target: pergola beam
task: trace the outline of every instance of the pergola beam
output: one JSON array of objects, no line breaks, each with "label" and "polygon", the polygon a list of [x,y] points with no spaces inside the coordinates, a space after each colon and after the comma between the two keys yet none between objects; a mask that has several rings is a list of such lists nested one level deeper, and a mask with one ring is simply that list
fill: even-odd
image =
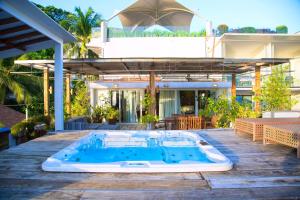
[{"label": "pergola beam", "polygon": [[22,45],[17,45],[10,42],[5,39],[0,39],[0,43],[2,43],[6,45],[6,46],[1,49],[5,50],[15,48],[21,50],[21,51],[25,51],[26,49],[26,47],[24,45],[20,46]]},{"label": "pergola beam", "polygon": [[5,38],[5,41],[10,42],[12,42],[20,40],[29,38],[39,36],[43,36],[37,31],[33,31],[31,32],[22,34],[11,37],[3,38],[3,41]]},{"label": "pergola beam", "polygon": [[31,29],[32,28],[27,25],[19,25],[21,26],[17,26],[15,27],[2,30],[0,30],[0,35],[3,35],[15,33],[22,31]]},{"label": "pergola beam", "polygon": [[[26,46],[31,45],[37,43],[43,42],[49,40],[49,38],[45,37],[41,37],[39,38],[38,38],[30,40],[27,41],[14,44],[10,43],[6,44],[6,46],[2,47],[0,47],[0,51],[3,51],[15,48],[22,49],[20,50],[26,51]],[[0,42],[2,42],[1,40]]]},{"label": "pergola beam", "polygon": [[261,87],[261,68],[260,66],[256,66],[255,69],[255,80],[254,93],[256,98],[255,101],[255,110],[256,112],[260,112],[260,101],[261,100],[257,99],[260,95],[261,91],[260,93]]},{"label": "pergola beam", "polygon": [[13,17],[8,17],[10,18],[5,18],[0,20],[0,26],[14,23],[19,22],[19,20]]}]

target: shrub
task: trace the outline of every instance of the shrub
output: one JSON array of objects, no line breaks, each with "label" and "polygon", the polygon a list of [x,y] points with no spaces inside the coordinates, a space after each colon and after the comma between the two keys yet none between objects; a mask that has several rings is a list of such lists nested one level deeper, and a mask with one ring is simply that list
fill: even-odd
[{"label": "shrub", "polygon": [[0,124],[0,128],[4,128],[5,126],[1,121]]},{"label": "shrub", "polygon": [[96,106],[92,108],[93,110],[92,115],[91,113],[91,117],[92,123],[102,123],[102,119],[105,118],[105,111],[104,107],[98,106]]},{"label": "shrub", "polygon": [[105,110],[105,118],[108,120],[114,119],[118,119],[119,115],[119,111],[116,109],[110,106],[107,106]]},{"label": "shrub", "polygon": [[74,90],[75,90],[74,94],[74,98],[72,102],[72,116],[87,116],[89,113],[90,106],[89,95],[87,87],[84,81],[78,81],[75,85]]},{"label": "shrub", "polygon": [[221,35],[228,32],[228,26],[225,24],[220,24],[217,28],[219,34]]},{"label": "shrub", "polygon": [[225,128],[229,127],[231,123],[234,123],[236,118],[255,118],[259,116],[259,113],[257,113],[251,109],[251,105],[247,104],[241,104],[237,102],[234,98],[234,97],[230,100],[224,96],[221,96],[215,100],[211,98],[208,99],[208,104],[205,110],[200,113],[203,116],[210,117],[213,115],[217,116],[217,122],[216,126],[219,128]]},{"label": "shrub", "polygon": [[15,137],[20,137],[24,136],[28,138],[29,138],[34,131],[34,129],[35,123],[31,121],[23,121],[21,122],[20,122],[11,127],[11,134]]},{"label": "shrub", "polygon": [[159,118],[157,117],[159,116],[148,114],[145,115],[141,117],[141,122],[145,124],[156,122],[158,122]]},{"label": "shrub", "polygon": [[287,26],[283,25],[280,25],[276,27],[276,32],[279,33],[287,34],[288,33],[288,29]]},{"label": "shrub", "polygon": [[253,27],[244,27],[239,29],[240,33],[256,33],[256,29]]}]

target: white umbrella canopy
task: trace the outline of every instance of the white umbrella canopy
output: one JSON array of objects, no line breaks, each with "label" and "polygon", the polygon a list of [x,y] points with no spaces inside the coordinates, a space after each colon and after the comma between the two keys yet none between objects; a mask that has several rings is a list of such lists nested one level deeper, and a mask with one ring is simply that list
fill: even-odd
[{"label": "white umbrella canopy", "polygon": [[124,29],[131,31],[140,30],[144,30],[154,25],[159,25],[164,27],[171,31],[179,31],[177,30],[189,31],[192,19],[194,15],[193,11],[190,10],[175,0],[139,0],[124,10],[117,14],[122,24]]}]

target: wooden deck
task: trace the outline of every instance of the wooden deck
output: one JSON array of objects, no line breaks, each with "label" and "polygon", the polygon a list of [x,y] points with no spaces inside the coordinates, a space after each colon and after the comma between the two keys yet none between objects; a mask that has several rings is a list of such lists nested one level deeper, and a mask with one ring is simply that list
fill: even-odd
[{"label": "wooden deck", "polygon": [[205,133],[200,133],[204,138],[232,160],[235,165],[233,170],[226,172],[180,173],[146,174],[123,174],[101,173],[50,173],[41,171],[41,163],[48,157],[82,136],[87,132],[80,132],[46,136],[5,151],[0,152],[0,199],[124,199],[238,199],[300,199],[300,159],[296,159],[296,151],[290,148],[276,145],[263,146],[260,142],[252,142],[248,135],[236,135],[230,130],[224,131],[209,131]]}]

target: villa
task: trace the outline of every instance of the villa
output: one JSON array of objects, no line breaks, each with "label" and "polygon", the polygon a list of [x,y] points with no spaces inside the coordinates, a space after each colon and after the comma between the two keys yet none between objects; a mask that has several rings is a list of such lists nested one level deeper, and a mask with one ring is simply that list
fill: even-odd
[{"label": "villa", "polygon": [[[91,108],[108,104],[120,113],[118,124],[130,124],[137,125],[146,112],[158,116],[159,120],[164,121],[173,116],[194,120],[193,125],[197,124],[201,110],[206,108],[208,98],[219,99],[222,95],[229,100],[232,96],[239,102],[250,102],[254,111],[261,111],[261,103],[256,98],[262,85],[262,77],[269,75],[274,65],[289,65],[288,75],[300,80],[300,34],[261,33],[257,34],[227,33],[218,36],[212,28],[212,22],[200,16],[199,14],[174,0],[139,0],[101,23],[100,32],[95,34],[88,46],[96,52],[100,58],[64,59],[63,43],[75,42],[74,36],[65,30],[28,0],[0,0],[0,59],[43,49],[54,48],[55,60],[16,60],[14,64],[42,70],[43,78],[44,116],[50,116],[49,101],[50,97],[49,80],[49,73],[54,71],[54,107],[55,131],[12,148],[0,152],[0,199],[242,199],[296,199],[300,197],[300,143],[299,138],[300,118],[237,118],[234,129],[204,129],[200,126],[191,130],[187,127],[177,130],[65,130],[64,111],[71,115],[71,80],[79,75],[98,77],[96,81],[86,81],[88,88]],[[205,23],[205,31],[190,33],[191,22],[195,19]],[[146,30],[157,24],[166,31],[164,36],[159,36]],[[299,99],[300,85],[296,80],[292,86],[292,96]],[[110,27],[110,21],[119,19],[123,28]],[[147,107],[141,102],[149,97],[152,101]],[[296,111],[300,108],[299,102],[292,108]]]}]

